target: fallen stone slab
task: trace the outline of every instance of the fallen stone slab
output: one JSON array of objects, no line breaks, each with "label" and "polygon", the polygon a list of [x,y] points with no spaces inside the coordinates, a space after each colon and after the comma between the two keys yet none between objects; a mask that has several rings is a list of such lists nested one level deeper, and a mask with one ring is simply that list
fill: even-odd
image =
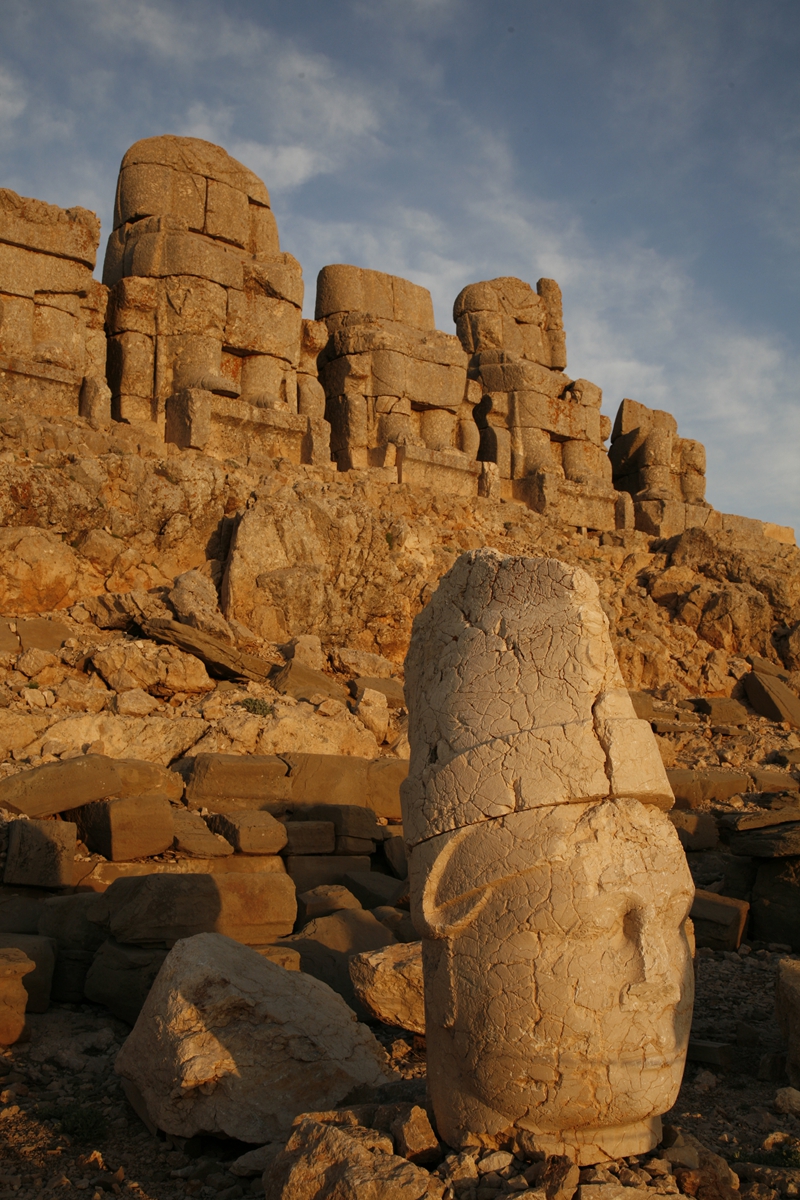
[{"label": "fallen stone slab", "polygon": [[221,835],[210,830],[207,824],[198,813],[188,810],[183,810],[174,808],[172,814],[175,835],[174,842],[175,849],[192,857],[203,858],[225,857],[233,854],[233,846]]},{"label": "fallen stone slab", "polygon": [[750,771],[756,793],[787,793],[800,791],[800,783],[787,772],[756,768]]},{"label": "fallen stone slab", "polygon": [[431,1176],[426,1171],[394,1153],[391,1136],[356,1125],[333,1125],[306,1118],[299,1122],[283,1150],[271,1161],[263,1175],[265,1200],[336,1200],[340,1197],[357,1197],[361,1200],[419,1200],[430,1195]]},{"label": "fallen stone slab", "polygon": [[342,885],[331,884],[319,886],[297,895],[298,911],[298,920],[304,922],[317,917],[322,917],[343,909],[361,909],[362,905],[350,891]]},{"label": "fallen stone slab", "polygon": [[162,874],[117,879],[104,893],[89,918],[101,925],[118,942],[135,944],[150,943],[172,944],[175,940],[190,937],[203,932],[219,932],[244,943],[263,944],[292,932],[297,910],[294,885],[286,875],[231,873],[223,876]]},{"label": "fallen stone slab", "polygon": [[709,808],[715,802],[727,800],[734,795],[748,791],[750,787],[750,776],[744,772],[731,770],[669,769],[667,776],[678,806],[698,809]]},{"label": "fallen stone slab", "polygon": [[690,913],[694,928],[696,946],[722,951],[735,951],[741,943],[750,907],[748,902],[697,889]]},{"label": "fallen stone slab", "polygon": [[305,820],[301,821],[287,821],[283,822],[287,837],[285,849],[287,854],[302,855],[331,854],[336,848],[336,836],[333,822],[322,820]]},{"label": "fallen stone slab", "polygon": [[725,697],[701,697],[694,702],[695,710],[710,717],[712,722],[716,724],[726,724],[741,726],[747,724],[747,709],[736,699]]},{"label": "fallen stone slab", "polygon": [[181,650],[200,658],[211,672],[224,677],[266,683],[273,668],[273,664],[256,656],[239,650],[221,638],[173,620],[159,618],[143,622],[142,629],[145,636],[177,646]]},{"label": "fallen stone slab", "polygon": [[372,842],[382,839],[385,828],[379,824],[375,813],[369,808],[353,804],[332,804],[321,803],[298,806],[295,813],[303,820],[332,822],[337,838],[347,837],[361,839]]},{"label": "fallen stone slab", "polygon": [[64,622],[43,618],[29,618],[16,621],[17,633],[23,651],[35,649],[53,653],[60,649],[73,632]]},{"label": "fallen stone slab", "polygon": [[301,958],[299,952],[287,946],[270,944],[262,946],[257,945],[250,947],[263,957],[287,970],[301,971]]},{"label": "fallen stone slab", "polygon": [[294,882],[298,893],[305,892],[327,885],[345,885],[347,873],[354,870],[370,871],[370,858],[364,855],[285,855],[286,872]]},{"label": "fallen stone slab", "polygon": [[9,828],[7,857],[3,875],[3,882],[8,885],[25,885],[44,888],[59,888],[71,885],[77,840],[77,825],[69,820],[58,821],[54,820],[21,819],[10,822]]},{"label": "fallen stone slab", "polygon": [[296,658],[292,658],[285,666],[274,674],[270,681],[271,685],[278,693],[288,695],[297,700],[309,701],[316,697],[336,699],[345,704],[348,698],[348,692],[342,685],[327,675],[304,664]]},{"label": "fallen stone slab", "polygon": [[749,703],[759,715],[776,722],[786,722],[796,727],[800,727],[800,699],[778,676],[757,671],[752,671],[743,677],[743,682]]},{"label": "fallen stone slab", "polygon": [[357,701],[361,700],[365,691],[377,691],[386,697],[388,707],[395,710],[405,707],[405,697],[403,685],[400,681],[392,678],[383,678],[368,676],[362,676],[354,679],[350,685],[351,694]]},{"label": "fallen stone slab", "polygon": [[273,855],[282,850],[287,844],[287,832],[284,826],[269,813],[260,811],[241,811],[229,813],[217,813],[207,818],[208,826],[213,832],[222,836],[232,845],[237,853],[248,855]]},{"label": "fallen stone slab", "polygon": [[269,804],[291,799],[291,786],[288,763],[276,756],[200,754],[175,766],[186,780],[185,799],[190,808],[204,807],[213,812],[261,808]]},{"label": "fallen stone slab", "polygon": [[353,870],[346,874],[344,882],[366,909],[382,905],[394,906],[402,897],[408,894],[408,880],[399,880],[395,877],[368,870]]},{"label": "fallen stone slab", "polygon": [[379,905],[371,910],[374,916],[391,931],[399,942],[408,943],[419,941],[419,935],[415,928],[409,911],[391,906]]},{"label": "fallen stone slab", "polygon": [[33,1013],[43,1013],[49,1008],[56,953],[56,944],[52,939],[38,935],[12,934],[0,934],[0,950],[13,948],[22,951],[34,965],[34,970],[25,975],[23,983],[27,996],[27,1011]]},{"label": "fallen stone slab", "polygon": [[685,810],[675,808],[668,813],[668,817],[675,828],[682,845],[686,851],[697,851],[714,849],[719,842],[719,835],[716,821],[712,813]]},{"label": "fallen stone slab", "polygon": [[144,795],[96,801],[67,812],[67,816],[75,822],[81,839],[90,851],[99,854],[111,861],[129,861],[156,855],[172,847],[175,833],[171,805],[164,797]]},{"label": "fallen stone slab", "polygon": [[419,1034],[425,1034],[424,993],[422,967],[422,943],[417,941],[409,943],[399,943],[352,956],[349,963],[350,975],[356,997],[366,1010],[377,1020]]},{"label": "fallen stone slab", "polygon": [[168,952],[165,948],[121,944],[113,939],[107,939],[101,945],[94,956],[85,978],[84,992],[86,999],[104,1005],[116,1016],[130,1024],[134,1025]]},{"label": "fallen stone slab", "polygon": [[786,796],[783,803],[777,803],[769,808],[761,808],[738,813],[726,813],[719,818],[719,827],[723,833],[739,832],[763,829],[800,819],[800,804],[795,797]]},{"label": "fallen stone slab", "polygon": [[0,951],[0,1045],[10,1045],[18,1041],[25,1027],[25,1014],[28,1001],[28,993],[24,987],[23,978],[35,970],[35,963],[18,947],[2,947]]},{"label": "fallen stone slab", "polygon": [[0,808],[32,817],[42,817],[64,812],[94,801],[115,797],[157,795],[176,802],[183,796],[183,781],[176,773],[154,763],[133,759],[114,759],[101,755],[92,754],[43,765],[0,781]]},{"label": "fallen stone slab", "polygon": [[278,856],[242,856],[232,855],[210,858],[187,857],[163,861],[142,860],[130,863],[111,863],[102,861],[95,866],[91,860],[76,864],[74,886],[97,893],[105,892],[112,883],[119,879],[158,875],[183,876],[210,875],[215,877],[231,874],[244,875],[287,874],[283,859]]},{"label": "fallen stone slab", "polygon": [[296,949],[300,953],[301,970],[324,982],[340,995],[361,1019],[368,1019],[371,1014],[357,999],[349,971],[349,961],[352,955],[393,945],[396,940],[393,934],[370,913],[360,909],[342,909],[331,914],[308,921],[299,932],[283,939],[281,944]]},{"label": "fallen stone slab", "polygon": [[179,941],[166,958],[133,1029],[117,1057],[115,1071],[135,1086],[154,1125],[170,1134],[189,1138],[199,1132],[225,1135],[256,1145],[285,1140],[297,1115],[315,1106],[333,1107],[357,1085],[378,1086],[389,1080],[385,1053],[365,1026],[359,1024],[342,999],[323,983],[301,972],[284,970],[248,948],[217,934],[202,934]]},{"label": "fallen stone slab", "polygon": [[799,821],[776,824],[766,828],[743,830],[729,836],[729,848],[737,855],[758,858],[782,858],[800,855],[800,819]]},{"label": "fallen stone slab", "polygon": [[400,785],[408,774],[408,760],[386,757],[372,759],[341,755],[287,753],[280,756],[290,769],[291,799],[294,804],[316,804],[353,806],[354,800],[380,817],[401,818]]}]

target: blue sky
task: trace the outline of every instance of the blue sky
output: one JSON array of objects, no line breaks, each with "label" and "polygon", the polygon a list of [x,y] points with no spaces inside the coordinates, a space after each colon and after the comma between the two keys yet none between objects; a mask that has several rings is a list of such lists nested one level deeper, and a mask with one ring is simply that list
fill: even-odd
[{"label": "blue sky", "polygon": [[466,283],[503,274],[556,277],[564,292],[570,375],[588,377],[604,388],[604,410],[612,416],[624,395],[676,414],[680,432],[707,444],[709,499],[719,509],[800,526],[800,4],[787,0],[225,0],[2,0],[0,24],[0,184],[63,205],[82,204],[97,211],[108,233],[119,158],[136,139],[168,131],[215,140],[259,173],[271,191],[283,244],[302,262],[311,312],[316,272],[327,262],[348,261],[406,276],[432,289],[439,327],[452,332],[452,300]]}]

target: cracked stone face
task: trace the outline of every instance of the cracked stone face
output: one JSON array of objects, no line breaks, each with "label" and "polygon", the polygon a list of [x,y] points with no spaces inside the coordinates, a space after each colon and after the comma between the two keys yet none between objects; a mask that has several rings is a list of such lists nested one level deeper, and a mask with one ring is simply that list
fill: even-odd
[{"label": "cracked stone face", "polygon": [[694,892],[677,834],[661,809],[671,804],[671,794],[650,727],[635,718],[617,667],[596,587],[586,574],[553,560],[509,558],[484,550],[462,555],[416,622],[405,674],[410,706],[411,767],[403,792],[404,826],[409,843],[412,914],[423,939],[429,1086],[441,1134],[454,1147],[524,1134],[540,1149],[587,1163],[651,1149],[660,1135],[660,1118],[677,1096],[686,1052],[693,996],[691,963],[684,925]]}]

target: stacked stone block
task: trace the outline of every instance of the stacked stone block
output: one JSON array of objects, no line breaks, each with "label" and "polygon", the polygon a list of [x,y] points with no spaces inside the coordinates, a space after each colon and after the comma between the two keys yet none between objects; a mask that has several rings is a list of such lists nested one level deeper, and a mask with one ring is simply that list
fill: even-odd
[{"label": "stacked stone block", "polygon": [[566,374],[566,342],[563,326],[561,292],[555,280],[539,279],[536,293],[528,283],[510,276],[468,285],[455,300],[454,313],[459,339],[470,357],[469,376],[480,387],[481,399],[474,412],[480,431],[479,459],[497,464],[500,495],[523,500],[534,509],[579,526],[612,530],[619,522],[604,441],[609,431],[607,419],[600,414],[602,392],[587,380],[571,381]]},{"label": "stacked stone block", "polygon": [[340,470],[380,467],[396,470],[398,481],[414,484],[444,484],[456,494],[476,494],[480,470],[476,461],[479,440],[472,413],[477,394],[467,383],[466,356],[457,339],[436,329],[430,292],[404,279],[348,265],[325,266],[318,277],[316,317],[326,323],[329,339],[320,357],[320,377],[327,397],[326,413],[332,429],[332,454]]},{"label": "stacked stone block", "polygon": [[109,378],[115,419],[154,425],[172,442],[221,456],[258,453],[270,457],[284,456],[295,462],[327,461],[327,432],[319,416],[311,419],[298,411],[297,373],[301,357],[303,284],[300,265],[291,255],[280,252],[277,228],[266,187],[255,175],[220,148],[199,139],[162,136],[135,143],[122,160],[115,209],[115,227],[109,239],[103,278],[112,290],[109,311]]},{"label": "stacked stone block", "polygon": [[670,536],[689,527],[706,525],[711,510],[705,501],[705,448],[700,442],[679,437],[675,418],[666,411],[650,409],[632,399],[624,399],[618,411],[611,436],[610,460],[615,489],[633,496],[636,527],[654,535]]},{"label": "stacked stone block", "polygon": [[79,413],[82,390],[85,405],[92,408],[90,415],[109,417],[105,386],[106,342],[104,326],[108,290],[92,277],[101,227],[96,215],[80,207],[66,209],[18,195],[9,189],[0,189],[0,399],[44,416]]}]

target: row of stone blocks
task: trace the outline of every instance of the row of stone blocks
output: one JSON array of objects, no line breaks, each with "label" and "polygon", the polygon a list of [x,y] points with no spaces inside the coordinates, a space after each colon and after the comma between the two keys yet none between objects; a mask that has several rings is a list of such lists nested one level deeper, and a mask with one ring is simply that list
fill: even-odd
[{"label": "row of stone blocks", "polygon": [[453,305],[457,337],[436,330],[430,292],[400,277],[342,264],[325,267],[318,278],[315,321],[302,320],[303,280],[299,262],[281,250],[268,192],[261,180],[219,147],[198,139],[163,136],[139,141],[123,156],[102,285],[91,279],[100,229],[93,215],[0,193],[0,328],[5,358],[0,363],[2,395],[48,415],[79,410],[88,418],[122,420],[154,429],[169,442],[217,456],[377,471],[383,480],[459,495],[515,499],[559,521],[601,530],[659,524],[655,512],[635,513],[626,497],[695,506],[698,514],[683,513],[684,525],[703,516],[703,447],[677,437],[673,418],[626,401],[617,418],[610,461],[603,444],[611,431],[596,384],[568,378],[561,295],[555,280],[541,279],[536,287],[507,276],[464,287]]},{"label": "row of stone blocks", "polygon": [[[204,755],[169,770],[149,763],[90,756],[47,765],[6,779],[0,786],[0,808],[18,817],[7,821],[3,886],[0,890],[0,947],[11,952],[3,987],[10,997],[23,986],[29,1011],[44,1011],[51,998],[75,1002],[85,995],[114,1005],[132,1021],[174,939],[212,930],[257,947],[283,965],[292,965],[291,955],[274,944],[292,933],[298,909],[296,896],[315,888],[346,885],[372,904],[390,901],[403,890],[406,864],[399,818],[399,785],[408,766],[400,760],[362,760],[349,757],[299,754],[282,757]],[[23,980],[21,952],[36,966]],[[108,905],[97,908],[98,893],[108,893]],[[118,984],[122,977],[130,981],[130,997]],[[370,916],[372,931],[384,928]]]}]

